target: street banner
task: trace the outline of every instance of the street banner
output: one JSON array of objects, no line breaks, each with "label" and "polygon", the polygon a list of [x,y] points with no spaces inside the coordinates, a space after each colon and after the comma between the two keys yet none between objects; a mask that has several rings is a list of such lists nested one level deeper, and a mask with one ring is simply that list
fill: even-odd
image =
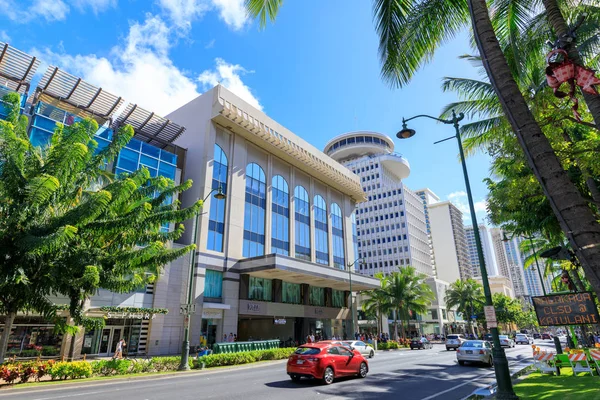
[{"label": "street banner", "polygon": [[580,325],[583,324],[600,324],[600,320],[592,292],[582,292],[580,293],[554,294],[544,296],[532,297],[534,307],[538,320],[540,326]]}]

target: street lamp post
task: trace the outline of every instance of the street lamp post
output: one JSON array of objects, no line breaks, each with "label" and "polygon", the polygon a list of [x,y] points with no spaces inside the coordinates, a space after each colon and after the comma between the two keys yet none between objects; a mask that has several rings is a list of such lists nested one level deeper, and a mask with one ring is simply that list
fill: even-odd
[{"label": "street lamp post", "polygon": [[[183,371],[190,370],[189,363],[189,352],[190,348],[189,343],[190,319],[192,313],[193,293],[193,282],[195,266],[196,252],[195,247],[192,251],[190,266],[190,271],[188,283],[187,303],[184,309],[184,338],[182,343],[181,360],[178,370]],[[221,185],[216,189],[212,189],[203,200],[204,203],[213,192],[217,192],[214,197],[218,200],[225,199],[226,195],[223,193]],[[197,245],[197,231],[198,219],[200,214],[198,210],[194,216],[193,235],[192,243]]]},{"label": "street lamp post", "polygon": [[362,265],[362,259],[358,258],[351,263],[347,265],[348,269],[349,279],[350,303],[351,321],[352,336],[353,338],[355,334],[354,317],[354,305],[352,291],[352,278],[351,269],[356,263],[360,261]]},{"label": "street lamp post", "polygon": [[[403,119],[402,129],[395,135],[400,139],[407,139],[415,135],[416,131],[407,127],[407,122],[414,119],[422,117],[432,119],[447,124],[453,125],[455,129],[455,135],[433,143],[436,144],[453,138],[457,139],[463,172],[471,217],[481,273],[485,297],[486,301],[486,305],[493,307],[492,297],[482,247],[469,180],[460,133],[460,129],[459,122],[464,119],[464,113],[459,113],[458,117],[453,109],[451,120],[447,120],[441,119],[427,115],[418,115],[407,119]],[[498,385],[497,399],[518,399],[513,388],[506,355],[500,344],[498,328],[491,328],[493,343],[493,354],[495,373]]]}]

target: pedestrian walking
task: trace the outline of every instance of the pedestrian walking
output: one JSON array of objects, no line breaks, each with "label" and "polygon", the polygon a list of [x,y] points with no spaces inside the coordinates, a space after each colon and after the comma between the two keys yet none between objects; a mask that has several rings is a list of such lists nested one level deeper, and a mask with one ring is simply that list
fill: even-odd
[{"label": "pedestrian walking", "polygon": [[122,359],[123,357],[123,348],[127,345],[122,337],[117,344],[115,351],[115,352],[112,358],[115,359]]}]

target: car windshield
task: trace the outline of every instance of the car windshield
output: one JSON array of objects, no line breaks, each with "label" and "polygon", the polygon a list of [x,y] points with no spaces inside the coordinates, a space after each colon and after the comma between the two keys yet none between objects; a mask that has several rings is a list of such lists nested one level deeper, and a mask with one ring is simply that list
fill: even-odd
[{"label": "car windshield", "polygon": [[321,349],[317,348],[309,347],[300,347],[296,349],[295,354],[304,355],[315,355],[320,353]]},{"label": "car windshield", "polygon": [[465,347],[482,348],[483,346],[484,345],[480,342],[470,341],[466,341],[468,342],[464,342],[461,347]]},{"label": "car windshield", "polygon": [[524,334],[517,334],[516,337],[525,338],[528,336]]},{"label": "car windshield", "polygon": [[458,335],[448,335],[447,338],[450,339],[458,339]]},{"label": "car windshield", "polygon": [[508,336],[506,335],[499,335],[499,338],[502,339],[508,339]]}]

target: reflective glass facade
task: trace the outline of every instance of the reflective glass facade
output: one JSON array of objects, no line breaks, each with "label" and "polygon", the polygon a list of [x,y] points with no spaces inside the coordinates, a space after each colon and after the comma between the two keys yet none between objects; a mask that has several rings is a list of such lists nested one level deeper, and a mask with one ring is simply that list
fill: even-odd
[{"label": "reflective glass facade", "polygon": [[315,306],[324,306],[325,304],[325,288],[321,287],[310,286],[309,291],[309,301],[310,305]]},{"label": "reflective glass facade", "polygon": [[[220,252],[223,252],[224,226],[226,199],[217,199],[213,196],[210,200],[209,223],[207,249]],[[228,159],[221,147],[215,144],[214,153],[213,169],[212,184],[211,188],[216,191],[220,186],[224,194],[227,194],[227,181]]]},{"label": "reflective glass facade", "polygon": [[82,120],[80,117],[61,109],[43,102],[38,102],[34,109],[31,126],[30,136],[30,140],[33,146],[40,147],[44,147],[48,145],[53,134],[56,128],[56,123],[60,123],[67,126],[71,125]]},{"label": "reflective glass facade", "polygon": [[264,255],[265,235],[266,186],[266,183],[264,170],[257,164],[251,163],[246,166],[246,182],[245,205],[244,228],[243,253],[243,257],[252,257]]},{"label": "reflective glass facade", "polygon": [[345,304],[344,295],[344,291],[336,290],[337,289],[332,289],[332,306],[335,307],[341,308],[346,306]]},{"label": "reflective glass facade", "polygon": [[286,181],[281,175],[275,175],[272,180],[272,218],[271,222],[272,248],[272,253],[275,253],[285,255],[289,255],[289,189]]},{"label": "reflective glass facade", "polygon": [[282,284],[282,302],[290,304],[301,304],[301,289],[300,284],[296,284],[283,281]]},{"label": "reflective glass facade", "polygon": [[329,263],[328,231],[328,220],[326,203],[322,196],[316,195],[314,198],[314,209],[315,231],[315,238],[316,260],[317,263],[328,265]]},{"label": "reflective glass facade", "polygon": [[272,280],[270,279],[254,277],[251,276],[249,280],[249,287],[248,298],[251,300],[268,301],[272,301]]},{"label": "reflective glass facade", "polygon": [[297,186],[294,191],[295,223],[295,254],[296,258],[308,261],[311,259],[310,230],[310,206],[308,194],[304,187],[300,186]]},{"label": "reflective glass facade", "polygon": [[334,267],[341,269],[345,269],[345,256],[344,245],[343,224],[342,213],[341,209],[337,203],[332,203],[331,208],[332,232],[333,254],[334,263]]},{"label": "reflective glass facade", "polygon": [[211,270],[206,269],[205,278],[205,286],[204,297],[215,298],[221,298],[222,294],[223,272]]},{"label": "reflective glass facade", "polygon": [[[357,258],[359,257],[358,246],[357,223],[356,218],[356,212],[353,212],[351,216],[352,232],[352,237],[354,252],[354,257]],[[353,267],[356,271],[356,262]],[[360,262],[357,263],[360,264]]]}]

